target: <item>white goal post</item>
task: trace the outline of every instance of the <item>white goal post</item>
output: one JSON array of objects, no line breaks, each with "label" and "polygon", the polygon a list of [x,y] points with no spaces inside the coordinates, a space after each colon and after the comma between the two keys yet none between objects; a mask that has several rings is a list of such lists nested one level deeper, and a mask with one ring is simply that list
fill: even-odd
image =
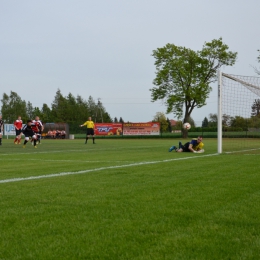
[{"label": "white goal post", "polygon": [[[240,150],[260,149],[260,77],[234,75],[226,74],[218,70],[218,145],[218,153],[228,152]],[[224,148],[225,143],[225,150]]]}]

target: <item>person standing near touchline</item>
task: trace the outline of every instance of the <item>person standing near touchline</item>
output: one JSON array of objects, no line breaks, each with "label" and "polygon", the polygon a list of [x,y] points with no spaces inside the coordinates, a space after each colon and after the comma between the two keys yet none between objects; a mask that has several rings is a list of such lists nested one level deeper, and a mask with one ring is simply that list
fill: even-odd
[{"label": "person standing near touchline", "polygon": [[85,143],[86,145],[89,138],[91,134],[92,137],[93,143],[94,145],[95,143],[95,137],[94,128],[95,126],[94,121],[93,123],[91,116],[90,118],[89,116],[88,121],[87,121],[83,124],[79,126],[81,127],[86,126],[87,128],[86,139]]}]

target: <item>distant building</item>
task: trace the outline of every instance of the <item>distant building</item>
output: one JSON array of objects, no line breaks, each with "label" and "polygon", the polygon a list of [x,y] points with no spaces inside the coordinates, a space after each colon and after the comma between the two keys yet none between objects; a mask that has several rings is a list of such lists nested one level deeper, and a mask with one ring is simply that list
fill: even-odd
[{"label": "distant building", "polygon": [[177,125],[177,121],[176,120],[170,119],[169,122],[170,120],[171,127],[176,127]]}]

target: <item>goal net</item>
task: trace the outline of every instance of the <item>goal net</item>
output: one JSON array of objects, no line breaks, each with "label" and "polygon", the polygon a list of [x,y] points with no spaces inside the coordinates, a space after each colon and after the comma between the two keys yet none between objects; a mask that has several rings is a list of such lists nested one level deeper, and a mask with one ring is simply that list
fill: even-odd
[{"label": "goal net", "polygon": [[218,91],[218,152],[220,153],[224,152],[247,151],[253,151],[260,150],[260,78],[258,77],[231,75],[219,72]]}]

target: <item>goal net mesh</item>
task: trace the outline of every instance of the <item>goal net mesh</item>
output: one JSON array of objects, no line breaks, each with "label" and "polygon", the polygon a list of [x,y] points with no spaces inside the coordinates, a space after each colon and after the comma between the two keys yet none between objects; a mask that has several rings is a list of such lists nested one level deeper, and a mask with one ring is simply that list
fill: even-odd
[{"label": "goal net mesh", "polygon": [[245,76],[231,75],[222,73],[222,145],[223,152],[242,151],[240,150],[249,151],[255,151],[260,149],[260,78],[258,77]]}]

